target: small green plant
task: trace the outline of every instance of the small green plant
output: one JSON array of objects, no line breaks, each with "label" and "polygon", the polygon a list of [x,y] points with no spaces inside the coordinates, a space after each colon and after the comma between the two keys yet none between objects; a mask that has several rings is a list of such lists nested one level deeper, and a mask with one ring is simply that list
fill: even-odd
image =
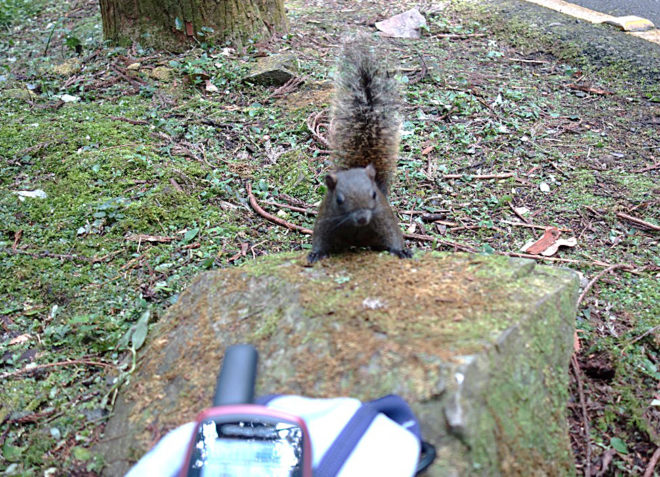
[{"label": "small green plant", "polygon": [[35,14],[42,8],[43,3],[42,1],[20,0],[0,0],[0,27],[6,27],[16,22],[16,21]]}]

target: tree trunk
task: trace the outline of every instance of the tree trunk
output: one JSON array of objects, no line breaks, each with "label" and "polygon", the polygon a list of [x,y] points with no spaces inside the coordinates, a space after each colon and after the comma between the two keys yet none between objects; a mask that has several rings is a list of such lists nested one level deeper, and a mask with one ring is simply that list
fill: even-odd
[{"label": "tree trunk", "polygon": [[247,40],[259,37],[265,33],[286,29],[286,21],[283,0],[100,0],[104,37],[114,43],[126,45],[136,42],[144,46],[180,51],[195,43],[195,41],[221,43],[228,41],[239,47]]}]

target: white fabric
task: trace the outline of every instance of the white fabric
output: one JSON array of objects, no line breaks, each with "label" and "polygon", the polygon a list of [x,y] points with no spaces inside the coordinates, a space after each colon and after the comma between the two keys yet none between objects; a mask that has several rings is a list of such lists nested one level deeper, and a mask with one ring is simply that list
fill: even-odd
[{"label": "white fabric", "polygon": [[322,457],[346,424],[362,404],[359,400],[352,398],[315,399],[298,396],[283,396],[271,400],[266,407],[273,409],[283,411],[300,417],[304,420],[308,428],[311,440],[313,463],[314,468],[318,465]]},{"label": "white fabric", "polygon": [[[391,477],[405,477],[414,475],[420,451],[420,443],[415,435],[384,415],[378,414],[340,470],[339,477],[359,477],[368,476]],[[315,399],[298,396],[282,396],[271,400],[266,407],[286,412],[300,417],[306,422],[311,439],[313,463],[313,467],[317,466],[330,446],[361,405],[360,400],[349,398]],[[130,470],[126,477],[175,477],[184,463],[187,449],[195,428],[195,423],[191,422],[177,428],[169,433]]]},{"label": "white fabric", "polygon": [[[416,436],[383,414],[378,414],[338,473],[339,477],[358,477],[362,476],[401,477],[414,475],[420,451],[420,443]],[[298,396],[282,396],[269,401],[268,407],[299,416],[306,422],[311,438],[313,462],[315,468],[332,443],[361,405],[359,400],[351,398],[315,399]]]},{"label": "white fabric", "polygon": [[391,477],[414,476],[420,452],[420,443],[416,436],[382,414],[379,414],[374,420],[360,442],[339,472],[338,477],[376,476]]},{"label": "white fabric", "polygon": [[189,422],[171,431],[167,434],[146,454],[142,457],[138,463],[131,468],[126,477],[177,477],[186,458],[186,454],[195,429],[196,422]]}]

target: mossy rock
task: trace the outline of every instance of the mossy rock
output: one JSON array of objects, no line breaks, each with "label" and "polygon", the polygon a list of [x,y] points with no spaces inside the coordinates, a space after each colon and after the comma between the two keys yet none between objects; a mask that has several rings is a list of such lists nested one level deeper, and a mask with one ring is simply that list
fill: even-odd
[{"label": "mossy rock", "polygon": [[276,255],[260,259],[239,268],[209,272],[198,277],[154,329],[130,383],[123,389],[106,430],[104,449],[108,474],[119,475],[153,443],[153,438],[194,417],[198,411],[210,405],[223,352],[228,345],[245,342],[254,343],[260,354],[257,394],[301,394],[314,397],[351,396],[367,400],[395,392],[409,401],[420,419],[425,439],[436,445],[439,456],[428,475],[530,475],[530,468],[540,475],[565,475],[574,473],[565,412],[568,396],[568,364],[571,353],[578,282],[575,272],[502,257],[460,254],[420,254],[408,261],[382,254],[357,253],[330,258],[308,268],[301,254]]},{"label": "mossy rock", "polygon": [[281,86],[295,76],[298,70],[297,58],[292,54],[279,54],[259,58],[243,81],[256,84]]}]

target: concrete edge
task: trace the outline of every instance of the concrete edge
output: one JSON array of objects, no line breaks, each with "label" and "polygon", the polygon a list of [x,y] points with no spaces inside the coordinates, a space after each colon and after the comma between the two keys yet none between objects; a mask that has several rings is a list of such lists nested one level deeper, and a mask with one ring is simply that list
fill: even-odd
[{"label": "concrete edge", "polygon": [[596,24],[600,24],[604,23],[616,26],[628,34],[660,45],[660,32],[650,20],[634,16],[629,16],[617,17],[599,12],[574,4],[561,0],[523,0],[585,21]]}]

